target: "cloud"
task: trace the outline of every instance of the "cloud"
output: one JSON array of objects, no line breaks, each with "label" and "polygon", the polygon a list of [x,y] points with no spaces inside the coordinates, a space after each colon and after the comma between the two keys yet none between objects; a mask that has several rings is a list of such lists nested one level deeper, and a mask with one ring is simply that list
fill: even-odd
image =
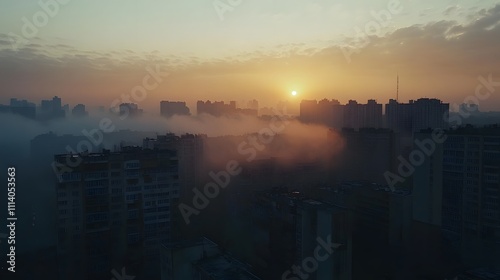
[{"label": "cloud", "polygon": [[[353,98],[367,100],[367,92],[381,100],[391,97],[388,91],[393,91],[392,79],[398,71],[406,83],[406,94],[414,98],[429,94],[442,99],[459,99],[475,88],[477,76],[491,74],[498,76],[500,40],[500,4],[488,9],[468,10],[469,17],[475,19],[465,23],[447,20],[403,27],[379,37],[375,36],[364,38],[367,42],[352,54],[352,63],[348,63],[338,44],[334,43],[328,47],[315,47],[302,43],[278,45],[273,49],[260,49],[235,56],[208,60],[195,56],[163,56],[156,52],[140,53],[125,49],[103,52],[78,50],[64,44],[32,43],[16,52],[0,43],[0,81],[3,92],[17,94],[32,92],[45,97],[70,94],[75,103],[86,103],[90,98],[77,98],[86,95],[97,103],[104,103],[99,99],[109,95],[109,100],[129,90],[143,78],[146,65],[161,64],[172,73],[168,83],[163,84],[147,102],[155,108],[160,100],[171,99],[195,101],[210,95],[212,99],[234,100],[235,97],[246,96],[264,101],[272,96],[269,92],[286,91],[298,85],[309,92],[310,98],[323,98],[325,94],[345,101]],[[451,14],[459,11],[459,6],[450,6],[444,11]],[[0,33],[0,42],[5,41],[6,35]],[[345,38],[345,42],[351,42],[354,38]]]},{"label": "cloud", "polygon": [[459,12],[460,10],[460,6],[456,5],[452,6],[447,7],[443,13],[443,15],[448,16],[450,16]]}]

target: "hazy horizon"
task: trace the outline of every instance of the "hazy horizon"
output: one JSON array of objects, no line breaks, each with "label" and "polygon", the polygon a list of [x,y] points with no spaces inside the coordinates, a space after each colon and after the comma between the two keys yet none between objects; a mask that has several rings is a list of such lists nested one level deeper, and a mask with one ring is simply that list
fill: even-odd
[{"label": "hazy horizon", "polygon": [[[487,77],[491,74],[495,82],[499,74],[499,58],[496,54],[500,46],[500,5],[493,1],[445,1],[438,3],[427,1],[373,1],[368,4],[358,1],[341,1],[335,4],[319,1],[231,2],[236,4],[230,7],[225,1],[196,3],[150,1],[139,5],[131,1],[122,1],[120,6],[112,3],[67,1],[59,5],[56,13],[29,38],[23,33],[24,17],[33,24],[33,15],[45,10],[36,3],[4,2],[0,28],[0,103],[6,104],[11,96],[36,102],[57,95],[72,106],[82,103],[90,107],[100,105],[109,107],[111,102],[140,84],[147,73],[146,67],[159,67],[170,74],[138,104],[147,111],[158,112],[160,100],[186,101],[193,112],[196,100],[246,101],[256,99],[261,107],[271,107],[281,100],[297,106],[301,99],[336,99],[345,104],[351,98],[363,103],[370,98],[385,103],[396,96],[396,75],[400,76],[399,99],[404,102],[422,97],[438,98],[451,103],[460,103],[476,91],[479,76]],[[499,106],[500,98],[492,95],[487,104],[480,104],[480,110],[488,111]],[[27,40],[14,51],[12,42],[13,33]],[[215,3],[226,3],[225,10],[217,10]],[[371,33],[370,37],[358,34],[356,30]],[[295,89],[297,96],[289,94]]]}]

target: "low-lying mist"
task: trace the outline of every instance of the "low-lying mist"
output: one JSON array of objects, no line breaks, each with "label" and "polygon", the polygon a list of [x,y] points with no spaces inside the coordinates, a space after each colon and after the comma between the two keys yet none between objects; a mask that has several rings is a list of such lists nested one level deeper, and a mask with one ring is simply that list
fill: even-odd
[{"label": "low-lying mist", "polygon": [[[103,143],[99,148],[106,148],[110,149],[124,141],[128,144],[142,145],[143,136],[152,137],[170,132],[178,135],[187,134],[204,134],[208,136],[204,144],[204,153],[199,161],[203,161],[205,176],[208,177],[207,172],[220,170],[231,160],[237,160],[247,172],[253,173],[251,167],[266,168],[261,161],[272,159],[272,163],[286,167],[296,164],[313,162],[326,166],[344,146],[342,138],[334,133],[329,133],[327,127],[304,124],[294,119],[280,116],[265,118],[259,118],[250,116],[216,117],[210,115],[192,116],[175,116],[168,119],[157,116],[146,116],[122,118],[115,115],[103,114],[80,118],[71,117],[48,121],[37,121],[14,115],[0,114],[0,128],[3,132],[0,142],[0,156],[3,168],[15,165],[18,176],[16,180],[17,188],[16,195],[19,220],[17,234],[20,242],[19,251],[25,252],[54,246],[57,242],[56,203],[56,176],[51,166],[54,154],[67,152],[67,145],[76,149],[76,142],[86,139],[86,133],[95,136],[102,133]],[[31,141],[38,135],[55,133],[38,141],[33,146]],[[6,192],[1,192],[0,199],[6,199]],[[98,151],[98,147],[93,147],[93,152]]]},{"label": "low-lying mist", "polygon": [[[152,132],[161,135],[169,132],[179,135],[188,133],[193,134],[204,134],[210,137],[235,136],[246,136],[242,138],[231,138],[234,145],[225,148],[240,146],[240,150],[246,150],[246,146],[253,146],[258,152],[257,157],[301,158],[308,159],[326,155],[328,151],[338,150],[342,147],[342,142],[337,142],[335,147],[331,150],[331,143],[327,143],[328,128],[321,126],[303,124],[296,120],[283,117],[265,119],[249,116],[240,115],[232,117],[215,117],[210,115],[192,116],[175,116],[168,119],[157,116],[123,117],[110,114],[99,114],[88,117],[75,118],[71,117],[46,121],[37,121],[14,115],[0,114],[0,128],[4,133],[0,140],[0,155],[5,159],[14,160],[28,156],[29,152],[30,141],[38,135],[52,132],[58,135],[68,135],[83,136],[87,133],[93,135],[101,132],[105,141],[107,134],[124,130],[143,132]],[[257,143],[250,143],[248,137],[255,138]],[[220,146],[218,154],[226,153]],[[247,141],[247,145],[241,144]],[[232,149],[229,153],[234,153]]]}]

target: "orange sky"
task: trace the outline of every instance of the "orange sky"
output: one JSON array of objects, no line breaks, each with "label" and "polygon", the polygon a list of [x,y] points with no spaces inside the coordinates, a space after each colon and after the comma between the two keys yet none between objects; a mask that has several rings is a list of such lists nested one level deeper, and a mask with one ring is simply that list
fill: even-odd
[{"label": "orange sky", "polygon": [[[26,98],[38,103],[40,99],[48,99],[55,95],[61,96],[64,103],[110,106],[111,102],[141,83],[147,72],[144,68],[159,65],[171,74],[158,87],[148,93],[147,98],[138,102],[141,107],[157,115],[160,100],[186,101],[191,106],[198,100],[243,101],[257,99],[261,106],[273,106],[279,101],[287,100],[296,104],[303,99],[337,99],[344,103],[353,98],[362,103],[371,98],[385,104],[390,98],[395,98],[396,84],[396,74],[400,75],[400,100],[405,101],[422,97],[436,97],[448,102],[460,103],[468,96],[473,94],[478,84],[478,77],[492,75],[494,80],[500,80],[500,5],[486,9],[461,11],[468,20],[459,23],[453,20],[430,21],[424,24],[411,24],[390,30],[382,36],[366,37],[363,43],[356,37],[326,44],[296,43],[277,45],[273,47],[215,56],[164,54],[154,51],[115,50],[111,51],[83,50],[70,45],[58,44],[42,38],[36,38],[15,52],[10,48],[8,36],[0,34],[0,103],[8,103],[9,97]],[[500,107],[500,97],[493,95],[479,106],[483,110],[493,110]],[[347,46],[356,51],[347,59],[341,48]],[[289,94],[294,89],[299,93],[295,98]],[[220,45],[216,40],[211,47]]]}]

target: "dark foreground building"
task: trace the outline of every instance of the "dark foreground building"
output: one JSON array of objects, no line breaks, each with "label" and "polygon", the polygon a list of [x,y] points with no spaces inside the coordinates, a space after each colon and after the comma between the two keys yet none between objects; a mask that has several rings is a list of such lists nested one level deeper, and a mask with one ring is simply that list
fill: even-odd
[{"label": "dark foreground building", "polygon": [[134,147],[124,147],[121,152],[112,153],[105,150],[101,153],[81,155],[56,155],[55,160],[61,165],[67,164],[69,160],[78,164],[75,168],[67,166],[66,172],[62,173],[57,184],[57,225],[58,229],[57,258],[60,279],[112,279],[115,272],[122,276],[122,269],[140,279],[158,279],[160,271],[159,264],[159,253],[160,244],[173,241],[175,237],[174,229],[177,221],[175,209],[179,198],[178,163],[176,151],[167,150],[153,150]]}]

